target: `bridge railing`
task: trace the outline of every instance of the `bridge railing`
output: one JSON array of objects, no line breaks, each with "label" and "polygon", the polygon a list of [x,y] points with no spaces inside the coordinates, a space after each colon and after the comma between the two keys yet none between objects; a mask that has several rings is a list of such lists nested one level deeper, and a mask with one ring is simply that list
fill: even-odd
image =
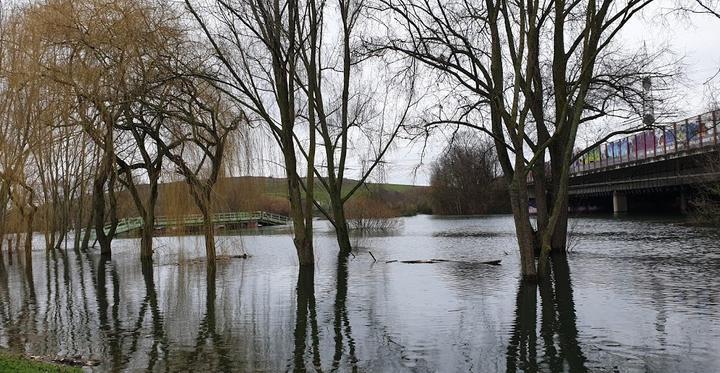
[{"label": "bridge railing", "polygon": [[[217,213],[212,215],[212,219],[214,223],[228,223],[249,221],[266,222],[277,224],[284,224],[291,220],[287,217],[282,215],[260,211],[252,212],[237,212]],[[204,220],[202,214],[190,214],[192,215],[174,216],[156,216],[155,221],[155,226],[183,226],[197,224],[202,224]],[[132,217],[119,219],[116,232],[121,233],[142,227],[143,221],[143,217]],[[105,228],[106,232],[111,228],[108,224]]]},{"label": "bridge railing", "polygon": [[641,132],[619,139],[601,144],[588,152],[571,166],[571,173],[579,173],[632,162],[689,151],[693,149],[716,147],[720,142],[720,131],[718,127],[720,119],[720,110],[717,110],[686,119],[682,121]]},{"label": "bridge railing", "polygon": [[286,216],[278,214],[271,213],[265,212],[257,212],[261,214],[261,219],[266,219],[270,221],[281,222],[285,223],[289,221],[290,219]]}]

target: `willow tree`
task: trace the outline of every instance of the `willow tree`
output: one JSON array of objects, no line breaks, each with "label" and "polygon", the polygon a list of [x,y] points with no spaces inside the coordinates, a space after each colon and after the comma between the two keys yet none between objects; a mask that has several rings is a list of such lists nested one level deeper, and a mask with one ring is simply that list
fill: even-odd
[{"label": "willow tree", "polygon": [[[298,116],[298,111],[303,101],[295,81],[300,65],[298,51],[303,40],[298,36],[298,27],[306,22],[299,1],[289,0],[270,2],[259,0],[214,1],[202,8],[208,10],[201,13],[190,0],[186,0],[185,4],[201,28],[222,68],[219,75],[206,77],[244,109],[251,123],[262,123],[270,132],[282,152],[286,176],[294,235],[293,240],[301,267],[307,268],[314,266],[313,236],[312,231],[313,223],[315,131],[309,130]],[[307,165],[304,170],[298,156],[296,139],[303,128],[309,135],[307,141]],[[303,173],[306,185],[303,190]]]},{"label": "willow tree", "polygon": [[[116,124],[122,120],[124,112],[121,104],[127,100],[124,90],[130,70],[129,59],[123,48],[117,47],[120,42],[130,43],[132,39],[115,38],[116,34],[127,30],[129,17],[122,17],[122,5],[99,0],[88,2],[69,0],[60,0],[32,6],[28,20],[44,39],[47,46],[43,61],[44,77],[66,89],[65,97],[72,102],[73,113],[66,117],[75,127],[84,130],[99,151],[94,167],[92,186],[93,198],[92,203],[93,227],[103,255],[111,254],[111,243],[118,220],[116,195],[118,171],[116,165]],[[110,232],[105,232],[105,226],[110,222]]]},{"label": "willow tree", "polygon": [[10,14],[3,14],[3,22],[0,26],[0,196],[2,218],[0,234],[4,235],[6,208],[11,208],[17,224],[14,228],[17,235],[16,244],[19,248],[20,232],[24,232],[26,258],[30,260],[34,218],[38,209],[39,197],[39,169],[33,160],[33,155],[47,143],[43,142],[48,138],[45,126],[53,117],[49,99],[45,98],[48,90],[43,83],[37,68],[37,61],[41,58],[43,44],[36,34],[30,32],[25,24],[25,9],[17,8]]},{"label": "willow tree", "polygon": [[[160,114],[168,118],[166,126],[167,140],[160,138],[154,138],[174,165],[178,173],[184,177],[189,187],[192,198],[203,217],[203,229],[208,264],[214,263],[216,256],[212,199],[216,183],[224,170],[226,153],[242,136],[235,136],[241,124],[246,124],[247,120],[242,110],[221,91],[201,79],[177,78],[173,83],[173,99],[163,106],[155,108]],[[203,67],[197,66],[193,71],[197,74]]]},{"label": "willow tree", "polygon": [[[173,8],[152,0],[94,1],[56,0],[36,7],[33,13],[34,23],[39,27],[50,46],[44,67],[49,80],[66,87],[73,111],[67,118],[68,125],[82,129],[93,141],[96,148],[101,150],[93,181],[93,214],[95,231],[103,253],[108,253],[117,222],[116,203],[114,193],[118,181],[127,188],[143,221],[141,237],[141,259],[151,258],[156,204],[164,151],[153,139],[163,130],[164,116],[153,116],[146,104],[148,97],[157,97],[166,82],[175,73],[166,69],[165,61],[178,52],[186,36],[181,25],[179,13]],[[137,186],[141,183],[149,183],[149,193],[144,197]],[[104,232],[108,217],[110,221],[110,232]],[[109,199],[109,209],[104,203]]]},{"label": "willow tree", "polygon": [[[564,252],[567,228],[568,182],[578,129],[584,123],[613,113],[617,102],[629,96],[637,97],[640,89],[636,85],[648,64],[637,51],[625,53],[613,43],[624,26],[653,0],[518,1],[514,2],[491,0],[476,2],[457,1],[381,0],[379,5],[388,15],[386,22],[389,40],[378,39],[371,41],[375,48],[392,50],[421,63],[436,74],[439,83],[452,99],[442,103],[439,113],[428,119],[427,125],[448,124],[463,125],[483,131],[492,136],[509,190],[524,279],[535,279],[538,273],[534,255],[536,246],[541,248],[540,267],[544,268],[550,252]],[[538,225],[536,233],[531,225],[528,202],[528,177],[531,173],[538,191]],[[551,175],[546,174],[544,163],[549,153]]]},{"label": "willow tree", "polygon": [[[121,85],[123,101],[117,102],[123,113],[115,124],[117,150],[115,160],[121,174],[120,181],[126,187],[143,222],[141,233],[140,251],[142,260],[151,259],[153,252],[153,240],[160,179],[168,153],[181,144],[177,141],[165,141],[170,135],[167,128],[170,121],[165,113],[158,111],[155,107],[171,105],[175,97],[169,83],[179,73],[169,61],[174,61],[184,54],[189,38],[182,25],[177,8],[152,0],[127,0],[114,3],[115,22],[104,23],[100,32],[115,34],[110,40],[111,45],[122,52],[122,57],[116,60],[113,67],[118,69],[116,77]],[[147,192],[144,196],[140,191],[140,184],[147,184]]]}]

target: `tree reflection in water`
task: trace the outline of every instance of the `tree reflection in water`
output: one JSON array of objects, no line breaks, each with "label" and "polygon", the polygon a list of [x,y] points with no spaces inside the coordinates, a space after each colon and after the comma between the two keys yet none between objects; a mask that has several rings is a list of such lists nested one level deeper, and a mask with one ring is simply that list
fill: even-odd
[{"label": "tree reflection in water", "polygon": [[[507,372],[521,371],[526,372],[548,371],[555,372],[588,372],[585,364],[586,360],[578,341],[578,332],[567,256],[553,257],[550,276],[537,284],[521,281],[518,289],[517,296],[514,326],[507,351]],[[537,324],[537,298],[540,293],[541,322],[540,329],[540,346],[538,341]],[[542,358],[538,359],[538,348],[543,350],[540,354]]]},{"label": "tree reflection in water", "polygon": [[194,352],[188,366],[195,366],[208,364],[211,371],[230,371],[232,367],[232,362],[229,358],[229,352],[228,344],[224,341],[223,336],[218,332],[216,322],[216,302],[217,294],[216,275],[217,269],[214,264],[209,263],[206,267],[206,309],[202,319],[200,320]]},{"label": "tree reflection in water", "polygon": [[308,325],[309,323],[312,348],[312,364],[316,370],[321,370],[321,361],[319,347],[319,336],[314,289],[314,268],[300,267],[298,277],[296,290],[297,294],[296,323],[294,335],[295,346],[294,351],[294,371],[298,372],[302,372],[306,371],[305,359]]},{"label": "tree reflection in water", "polygon": [[[167,360],[168,352],[169,348],[167,338],[165,334],[163,317],[158,304],[158,299],[154,277],[153,262],[150,258],[149,260],[142,260],[142,273],[146,290],[146,295],[143,301],[143,305],[142,309],[149,305],[152,323],[152,332],[153,342],[149,352],[149,356],[148,371],[152,370],[158,360],[159,356],[158,349],[163,353],[162,360]],[[146,312],[142,312],[138,319],[141,320]],[[135,340],[138,338],[136,332]],[[141,322],[136,325],[141,325]]]},{"label": "tree reflection in water", "polygon": [[343,332],[347,340],[349,359],[349,363],[353,371],[357,371],[357,360],[355,352],[355,342],[352,336],[352,332],[348,317],[346,302],[348,291],[348,254],[339,253],[338,260],[336,278],[336,297],[334,305],[334,329],[335,351],[333,361],[333,369],[336,370],[340,367],[341,360],[343,355],[344,345]]},{"label": "tree reflection in water", "polygon": [[[321,344],[321,333],[318,327],[317,307],[314,289],[315,284],[314,269],[310,268],[299,268],[296,292],[297,304],[292,367],[295,372],[303,372],[310,369],[322,371]],[[348,255],[340,253],[338,257],[335,288],[336,292],[333,307],[333,333],[334,349],[331,368],[332,371],[344,370],[357,371],[356,343],[352,336],[352,330],[349,319],[347,307],[348,285]]]}]

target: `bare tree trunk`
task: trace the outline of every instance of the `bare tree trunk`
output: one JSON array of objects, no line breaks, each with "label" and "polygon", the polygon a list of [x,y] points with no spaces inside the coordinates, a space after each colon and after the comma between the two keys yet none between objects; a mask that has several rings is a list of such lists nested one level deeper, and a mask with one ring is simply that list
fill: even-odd
[{"label": "bare tree trunk", "polygon": [[349,229],[347,220],[345,214],[345,210],[342,201],[338,200],[340,196],[340,193],[333,193],[331,196],[331,202],[333,210],[333,216],[336,233],[336,237],[339,247],[341,255],[348,255],[352,249],[349,236]]},{"label": "bare tree trunk", "polygon": [[151,258],[153,254],[153,244],[154,222],[154,213],[148,212],[143,218],[143,225],[141,233],[140,252],[141,259],[147,258]]},{"label": "bare tree trunk", "polygon": [[[106,256],[111,255],[111,243],[118,223],[116,210],[117,204],[115,193],[115,187],[116,175],[113,168],[114,163],[113,138],[113,132],[111,126],[105,134],[105,148],[102,157],[100,166],[94,181],[93,189],[94,195],[93,208],[96,237],[100,245],[101,255]],[[104,230],[106,215],[110,219],[110,228],[107,234]],[[105,187],[106,183],[109,204],[107,214],[105,207]]]},{"label": "bare tree trunk", "polygon": [[566,196],[564,200],[560,211],[557,211],[560,215],[551,239],[551,255],[562,255],[566,254],[567,250],[568,223],[569,219],[568,207],[568,197]]},{"label": "bare tree trunk", "polygon": [[155,225],[155,209],[158,197],[158,188],[159,168],[154,175],[151,175],[150,189],[150,193],[147,206],[143,206],[139,196],[134,187],[129,185],[129,188],[136,202],[138,209],[144,212],[143,217],[143,225],[141,235],[141,259],[151,258],[153,254],[153,240]]},{"label": "bare tree trunk", "polygon": [[562,181],[560,180],[563,169],[562,163],[564,159],[561,149],[552,148],[551,151],[551,183],[552,187],[551,196],[554,205],[556,198],[563,198],[561,209],[557,212],[559,216],[551,238],[551,252],[554,254],[565,253],[567,240],[568,214],[568,201],[569,197],[566,193],[565,197],[560,196],[560,188]]},{"label": "bare tree trunk", "polygon": [[75,218],[73,223],[74,231],[73,247],[79,250],[82,238],[82,229],[84,226],[84,213],[85,205],[84,207],[85,192],[85,188],[81,186],[81,190],[79,195],[77,198],[77,202]]},{"label": "bare tree trunk", "polygon": [[94,224],[94,209],[91,209],[88,217],[84,225],[85,226],[85,230],[83,235],[82,242],[80,248],[83,250],[87,250],[89,246],[89,244],[92,228]]},{"label": "bare tree trunk", "polygon": [[101,255],[111,255],[111,242],[104,229],[105,227],[105,182],[106,178],[105,175],[97,175],[94,182],[93,189],[94,193],[93,198],[93,211],[95,235],[98,242],[101,248]]},{"label": "bare tree trunk", "polygon": [[539,255],[541,248],[542,232],[544,232],[547,228],[549,218],[548,215],[549,211],[548,198],[548,194],[546,182],[546,176],[543,163],[539,162],[534,168],[533,173],[533,180],[535,191],[535,196],[537,215],[537,230],[534,239],[534,243],[536,255]]},{"label": "bare tree trunk", "polygon": [[306,224],[311,224],[312,220],[311,211],[304,211],[299,176],[297,172],[296,160],[294,150],[292,135],[289,135],[285,143],[290,145],[285,147],[285,159],[289,197],[291,209],[291,218],[293,222],[293,228],[294,236],[293,240],[297,253],[300,266],[314,266],[314,254],[313,249],[312,234],[308,234]]},{"label": "bare tree trunk", "polygon": [[216,259],[216,252],[214,230],[214,225],[211,214],[206,210],[203,213],[204,225],[203,223],[204,236],[205,240],[207,263],[215,263]]},{"label": "bare tree trunk", "polygon": [[34,212],[31,206],[31,210],[26,218],[26,235],[24,245],[25,256],[25,260],[26,266],[32,267],[32,244],[33,230]]},{"label": "bare tree trunk", "polygon": [[[535,263],[535,252],[533,242],[533,234],[529,219],[529,209],[527,188],[526,183],[516,177],[511,181],[509,193],[511,199],[511,203],[519,248],[521,263],[521,274],[524,280],[535,281],[537,278],[537,271]],[[515,173],[519,176],[522,173]]]}]

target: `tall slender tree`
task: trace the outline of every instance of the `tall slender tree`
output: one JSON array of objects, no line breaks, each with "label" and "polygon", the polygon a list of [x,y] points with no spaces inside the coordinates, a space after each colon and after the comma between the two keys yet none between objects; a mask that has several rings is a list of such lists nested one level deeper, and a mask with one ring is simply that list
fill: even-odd
[{"label": "tall slender tree", "polygon": [[[345,210],[346,203],[356,193],[382,162],[409,117],[410,110],[415,104],[415,88],[412,73],[405,82],[398,79],[390,79],[371,88],[362,86],[363,74],[373,70],[378,81],[388,67],[382,68],[378,62],[380,56],[366,55],[360,50],[361,38],[357,33],[363,13],[369,10],[367,2],[362,0],[337,0],[334,7],[324,1],[309,0],[305,5],[307,17],[307,26],[298,26],[298,32],[303,43],[299,47],[303,69],[296,72],[298,85],[307,97],[309,127],[318,133],[324,157],[317,157],[323,162],[314,167],[318,182],[329,196],[330,210],[326,211],[321,205],[316,205],[335,228],[337,241],[341,252],[347,254],[351,249],[348,223]],[[367,146],[372,149],[365,158],[353,153],[353,143],[364,137],[367,141]],[[354,163],[362,163],[362,170],[357,174],[358,180],[348,186],[348,173]],[[340,36],[334,39],[330,30],[341,29]],[[388,99],[392,91],[393,97]]]},{"label": "tall slender tree", "polygon": [[[185,4],[196,20],[213,49],[223,68],[223,74],[215,77],[207,77],[245,109],[250,121],[264,124],[278,144],[283,156],[294,235],[293,240],[301,267],[314,267],[313,235],[312,231],[313,223],[315,131],[309,129],[307,163],[305,170],[299,161],[296,140],[297,132],[301,130],[302,123],[298,120],[298,107],[301,103],[295,79],[299,66],[298,48],[303,43],[298,34],[298,25],[306,22],[298,0],[277,1],[272,3],[256,0],[216,1],[212,3],[210,11],[201,14],[191,0],[186,0]],[[301,188],[304,180],[306,189]]]}]

